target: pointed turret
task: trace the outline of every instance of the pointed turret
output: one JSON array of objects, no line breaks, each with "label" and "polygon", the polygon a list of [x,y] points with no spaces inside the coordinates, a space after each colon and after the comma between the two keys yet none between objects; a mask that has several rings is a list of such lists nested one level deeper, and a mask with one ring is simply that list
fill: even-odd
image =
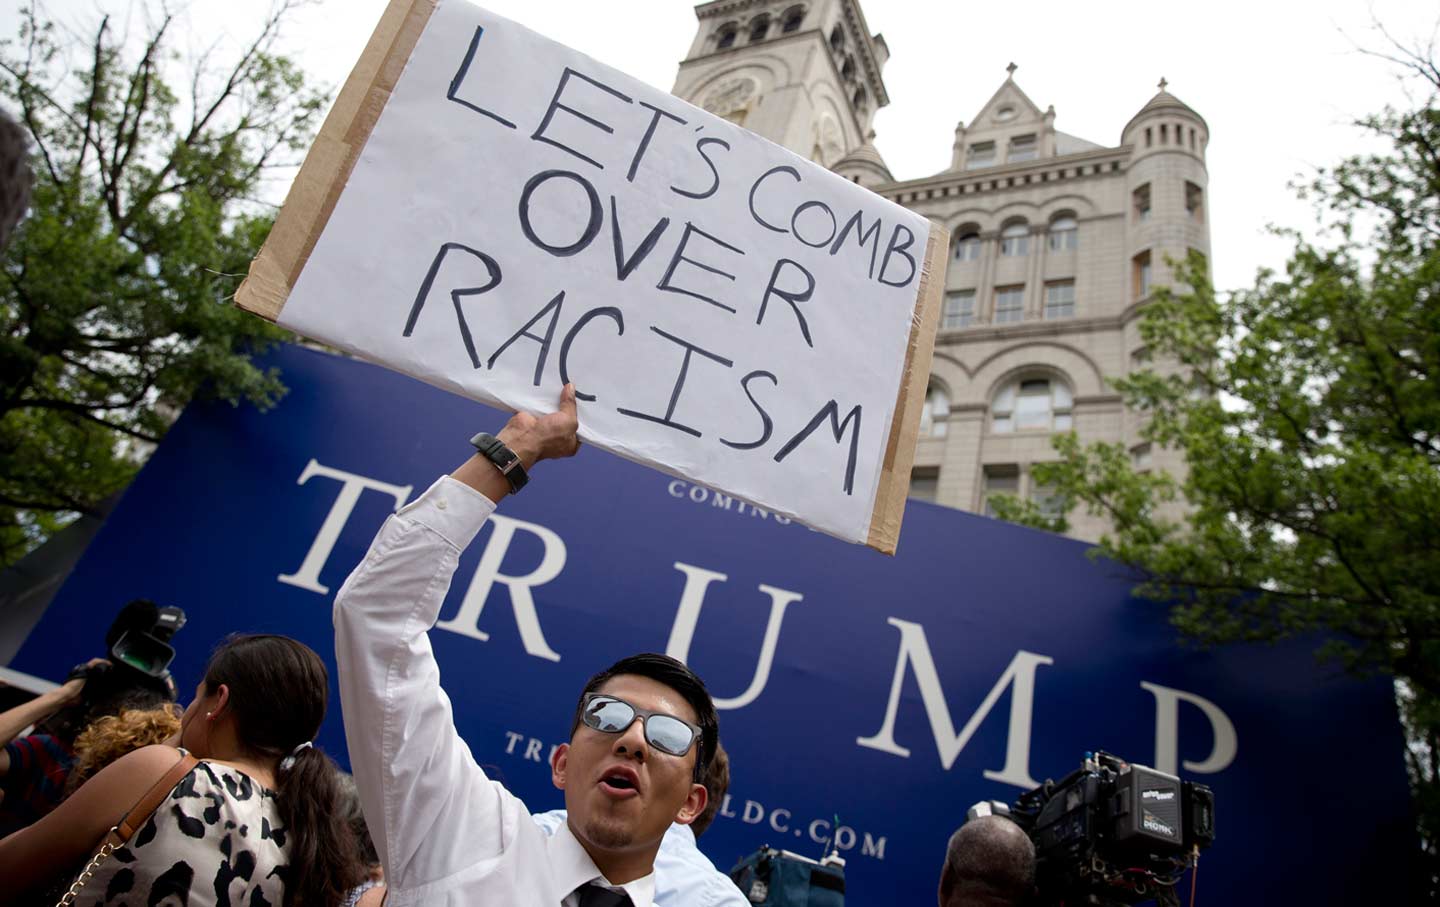
[{"label": "pointed turret", "polygon": [[1158,86],[1159,90],[1126,125],[1122,132],[1122,144],[1133,146],[1138,153],[1157,150],[1183,150],[1203,159],[1208,139],[1208,127],[1204,119],[1194,110],[1168,91],[1168,82],[1162,78]]},{"label": "pointed turret", "polygon": [[1126,174],[1130,200],[1127,222],[1127,244],[1131,260],[1131,297],[1136,303],[1148,300],[1152,286],[1178,284],[1172,262],[1183,261],[1191,249],[1208,255],[1210,246],[1207,209],[1208,175],[1205,160],[1209,128],[1199,114],[1167,90],[1169,84],[1161,78],[1157,92],[1128,123],[1121,134],[1123,143],[1131,152]]}]

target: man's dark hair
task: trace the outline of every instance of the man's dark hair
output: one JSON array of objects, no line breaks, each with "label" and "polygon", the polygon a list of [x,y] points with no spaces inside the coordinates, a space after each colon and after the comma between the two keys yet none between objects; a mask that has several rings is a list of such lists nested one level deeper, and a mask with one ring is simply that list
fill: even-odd
[{"label": "man's dark hair", "polygon": [[655,653],[644,653],[624,658],[590,678],[581,693],[575,709],[570,733],[572,737],[580,726],[585,696],[615,677],[626,675],[646,677],[673,689],[685,699],[696,713],[701,732],[693,776],[696,783],[703,783],[707,767],[716,752],[718,744],[718,714],[703,681],[683,663],[669,656]]},{"label": "man's dark hair", "polygon": [[961,827],[950,838],[939,886],[940,907],[1007,907],[1024,903],[1033,894],[1035,871],[1035,848],[1029,837],[1018,825],[1003,816],[978,816]]},{"label": "man's dark hair", "polygon": [[707,791],[707,803],[705,809],[689,826],[697,840],[712,823],[722,804],[730,783],[730,775],[728,755],[723,746],[717,742],[716,749],[712,758],[708,760],[706,771],[702,782]]},{"label": "man's dark hair", "polygon": [[4,249],[12,231],[28,209],[31,194],[32,174],[29,162],[29,143],[24,130],[4,111],[0,111],[0,250]]},{"label": "man's dark hair", "polygon": [[102,666],[88,671],[82,700],[61,710],[37,725],[37,730],[49,734],[71,745],[85,729],[100,718],[117,715],[126,710],[151,710],[175,701],[175,696],[163,681],[147,677],[135,671]]}]

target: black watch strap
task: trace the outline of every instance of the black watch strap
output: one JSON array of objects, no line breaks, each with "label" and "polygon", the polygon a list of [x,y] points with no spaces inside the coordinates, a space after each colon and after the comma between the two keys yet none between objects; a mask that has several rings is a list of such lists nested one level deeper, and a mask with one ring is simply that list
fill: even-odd
[{"label": "black watch strap", "polygon": [[475,435],[470,439],[471,445],[475,447],[479,454],[492,462],[506,479],[512,492],[518,492],[528,483],[528,475],[519,457],[497,437],[489,433],[482,432]]}]

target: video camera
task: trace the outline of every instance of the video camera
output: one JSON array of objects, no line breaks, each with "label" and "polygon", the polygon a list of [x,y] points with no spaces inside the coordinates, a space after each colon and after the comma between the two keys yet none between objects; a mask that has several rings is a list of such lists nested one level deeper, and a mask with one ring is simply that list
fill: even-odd
[{"label": "video camera", "polygon": [[1019,797],[1011,807],[994,800],[971,808],[967,817],[985,814],[1005,815],[1025,830],[1036,846],[1038,905],[1130,905],[1152,900],[1162,907],[1178,907],[1180,902],[1175,889],[1185,872],[1193,867],[1199,853],[1214,842],[1214,795],[1210,788],[1099,751],[1085,756],[1081,767],[1058,782],[1049,781]]},{"label": "video camera", "polygon": [[[176,654],[170,642],[187,621],[184,611],[178,607],[157,605],[147,599],[137,599],[125,604],[104,637],[109,665],[99,664],[93,667],[82,665],[76,667],[68,679],[83,677],[93,680],[100,675],[115,671],[121,675],[138,673],[142,679],[168,682],[170,675],[168,669]],[[114,684],[97,685],[86,682],[86,699],[91,698],[92,689],[98,692]]]}]

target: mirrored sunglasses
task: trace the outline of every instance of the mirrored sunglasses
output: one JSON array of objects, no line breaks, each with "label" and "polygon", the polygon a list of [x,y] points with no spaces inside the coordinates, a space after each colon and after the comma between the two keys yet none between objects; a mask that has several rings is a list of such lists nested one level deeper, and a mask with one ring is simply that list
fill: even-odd
[{"label": "mirrored sunglasses", "polygon": [[610,695],[592,692],[586,695],[582,708],[582,721],[587,727],[603,733],[616,734],[624,732],[638,717],[642,722],[645,739],[654,748],[673,756],[684,756],[702,733],[699,727],[673,715],[641,709],[622,699]]}]

